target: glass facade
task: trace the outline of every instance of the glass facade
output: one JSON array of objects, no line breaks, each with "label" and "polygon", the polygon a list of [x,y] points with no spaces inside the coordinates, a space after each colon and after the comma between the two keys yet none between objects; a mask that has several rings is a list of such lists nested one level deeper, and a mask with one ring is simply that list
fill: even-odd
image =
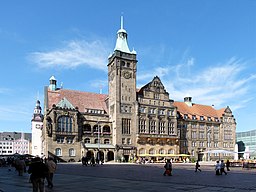
[{"label": "glass facade", "polygon": [[244,151],[245,149],[245,147],[249,147],[250,157],[252,159],[256,159],[256,130],[250,130],[252,131],[241,132],[237,132],[236,135],[236,142],[238,145],[238,150],[240,151]]}]

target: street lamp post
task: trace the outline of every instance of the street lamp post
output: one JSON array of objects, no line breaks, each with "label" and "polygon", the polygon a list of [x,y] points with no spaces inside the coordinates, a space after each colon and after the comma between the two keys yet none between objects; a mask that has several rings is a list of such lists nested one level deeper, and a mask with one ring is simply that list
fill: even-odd
[{"label": "street lamp post", "polygon": [[[211,149],[209,149],[211,146],[211,142],[210,144],[211,140],[211,137],[210,139],[211,135],[211,131],[209,128],[207,131],[207,147],[209,151]],[[208,152],[207,156],[208,154],[208,161],[210,161],[210,155]]]},{"label": "street lamp post", "polygon": [[98,134],[98,158],[97,156],[99,162],[100,160],[100,134],[99,123],[97,120]]}]

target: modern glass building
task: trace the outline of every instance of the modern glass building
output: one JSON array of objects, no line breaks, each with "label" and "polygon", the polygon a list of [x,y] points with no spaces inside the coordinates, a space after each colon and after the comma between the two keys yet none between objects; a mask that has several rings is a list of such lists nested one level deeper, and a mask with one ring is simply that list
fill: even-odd
[{"label": "modern glass building", "polygon": [[252,131],[241,132],[237,132],[236,135],[236,142],[238,145],[238,151],[246,151],[246,148],[249,148],[249,151],[250,159],[256,159],[256,130],[250,130]]}]

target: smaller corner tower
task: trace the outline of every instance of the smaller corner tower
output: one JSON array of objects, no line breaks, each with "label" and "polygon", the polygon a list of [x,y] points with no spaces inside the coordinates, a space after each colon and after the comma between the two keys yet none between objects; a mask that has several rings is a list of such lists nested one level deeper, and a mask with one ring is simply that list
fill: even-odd
[{"label": "smaller corner tower", "polygon": [[33,116],[31,121],[32,137],[32,155],[41,157],[42,155],[42,136],[43,120],[43,116],[41,112],[42,110],[40,105],[40,101],[38,99],[36,102],[36,107],[35,105]]}]

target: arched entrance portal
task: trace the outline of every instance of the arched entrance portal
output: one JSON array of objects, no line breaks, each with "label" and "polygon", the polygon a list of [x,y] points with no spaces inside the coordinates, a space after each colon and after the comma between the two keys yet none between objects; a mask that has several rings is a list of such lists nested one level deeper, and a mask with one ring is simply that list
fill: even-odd
[{"label": "arched entrance portal", "polygon": [[111,151],[110,150],[107,154],[107,161],[110,161],[114,160],[114,153]]}]

